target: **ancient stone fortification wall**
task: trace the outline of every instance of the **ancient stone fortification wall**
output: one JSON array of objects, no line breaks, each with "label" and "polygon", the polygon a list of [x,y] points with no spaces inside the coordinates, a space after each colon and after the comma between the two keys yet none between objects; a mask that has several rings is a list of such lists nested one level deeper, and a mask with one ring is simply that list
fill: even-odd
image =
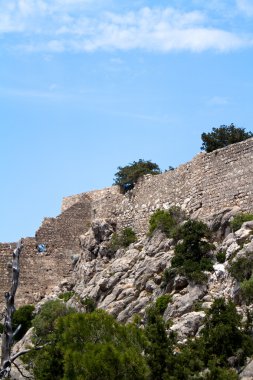
[{"label": "ancient stone fortification wall", "polygon": [[[55,218],[47,218],[43,221],[42,225],[36,233],[34,238],[28,238],[24,239],[24,249],[23,247],[20,263],[20,284],[17,291],[16,304],[18,305],[37,302],[47,294],[63,280],[70,277],[72,269],[72,258],[80,253],[79,242],[79,236],[87,231],[90,226],[91,218],[91,199],[84,195],[81,202],[75,203]],[[0,313],[4,306],[4,293],[9,290],[10,283],[12,252],[16,244],[0,244]],[[39,254],[37,248],[40,243],[46,244],[47,253]]]},{"label": "ancient stone fortification wall", "polygon": [[[97,218],[109,218],[115,220],[119,229],[126,226],[132,226],[139,235],[147,232],[149,216],[158,208],[166,209],[173,205],[179,205],[187,210],[193,216],[197,216],[204,220],[214,213],[226,207],[238,206],[243,210],[253,212],[253,138],[244,142],[227,147],[208,154],[204,153],[199,154],[190,162],[180,166],[176,169],[157,176],[146,176],[140,180],[133,190],[123,195],[117,186],[64,198],[62,208],[63,212],[56,218],[46,218],[37,232],[35,238],[25,239],[25,245],[21,260],[21,267],[20,286],[18,290],[17,299],[18,304],[33,302],[37,301],[63,280],[69,277],[72,269],[72,257],[80,252],[79,241],[78,237],[87,231],[92,221]],[[0,244],[0,312],[3,306],[3,294],[9,288],[10,280],[10,267],[13,245],[5,244]],[[36,247],[39,242],[47,245],[47,254],[38,255]]]},{"label": "ancient stone fortification wall", "polygon": [[58,217],[54,218],[45,218],[41,226],[36,233],[36,241],[39,243],[45,243],[47,246],[47,250],[51,251],[55,249],[63,248],[67,248],[71,249],[79,247],[79,236],[87,231],[90,226],[91,218],[91,198],[84,194],[81,197],[81,201],[75,202],[77,203],[70,202],[71,206],[63,211]]},{"label": "ancient stone fortification wall", "polygon": [[[244,142],[227,147],[208,154],[203,153],[198,155],[189,163],[182,165],[174,171],[170,171],[158,176],[147,176],[140,181],[128,199],[124,199],[121,203],[116,199],[114,211],[118,219],[118,224],[123,226],[127,224],[134,226],[139,233],[146,232],[149,215],[157,208],[166,208],[176,204],[186,209],[191,215],[204,220],[211,214],[217,212],[226,207],[238,206],[244,211],[253,211],[253,138]],[[103,209],[100,205],[101,215]]]},{"label": "ancient stone fortification wall", "polygon": [[62,205],[62,212],[63,212],[73,205],[79,202],[83,202],[84,200],[88,198],[91,202],[106,198],[110,199],[111,195],[115,195],[118,194],[119,190],[120,189],[116,186],[112,186],[114,187],[105,188],[100,190],[96,190],[71,196],[65,197],[63,198]]},{"label": "ancient stone fortification wall", "polygon": [[[200,153],[190,162],[180,166],[176,169],[157,176],[145,176],[136,186],[133,191],[129,192],[125,195],[120,194],[119,188],[114,186],[103,191],[93,192],[91,199],[91,211],[92,219],[99,218],[112,218],[117,220],[118,228],[131,225],[139,234],[146,233],[148,220],[151,213],[158,208],[167,208],[175,204],[185,208],[192,215],[205,220],[211,214],[217,212],[226,207],[238,205],[242,210],[253,211],[253,138],[243,142],[229,146],[211,153]],[[79,195],[63,199],[63,210],[67,208],[69,204],[82,201]],[[88,197],[92,193],[85,193]]]},{"label": "ancient stone fortification wall", "polygon": [[[20,258],[20,272],[19,285],[16,297],[16,306],[36,302],[51,292],[51,290],[63,280],[70,277],[72,268],[72,262],[71,257],[72,251],[65,249],[56,249],[51,253],[38,254],[36,246],[38,245],[34,238],[24,238],[24,244]],[[17,244],[0,244],[0,277],[1,281],[0,292],[0,313],[4,307],[4,293],[10,289],[11,281],[12,252],[16,245]]]}]

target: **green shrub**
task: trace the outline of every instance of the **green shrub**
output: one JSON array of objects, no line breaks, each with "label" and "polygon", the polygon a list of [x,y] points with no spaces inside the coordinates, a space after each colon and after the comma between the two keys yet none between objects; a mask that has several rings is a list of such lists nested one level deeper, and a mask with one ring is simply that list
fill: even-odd
[{"label": "green shrub", "polygon": [[245,280],[241,283],[240,287],[242,298],[246,303],[248,306],[253,300],[253,278],[252,276],[249,280]]},{"label": "green shrub", "polygon": [[241,282],[245,280],[249,280],[253,273],[253,253],[248,253],[247,256],[241,257],[240,257],[235,261],[231,263],[229,270],[230,274],[238,281]]},{"label": "green shrub", "polygon": [[163,314],[167,307],[168,303],[172,302],[172,296],[170,294],[166,294],[161,296],[156,299],[155,306],[159,314]]},{"label": "green shrub", "polygon": [[204,345],[204,353],[207,363],[211,357],[217,357],[221,365],[227,366],[227,358],[236,355],[239,349],[242,351],[240,357],[241,365],[247,356],[252,353],[253,347],[252,339],[242,330],[241,316],[237,312],[235,304],[231,301],[225,301],[224,297],[215,300],[210,309],[207,311],[204,326],[201,331],[201,335]]},{"label": "green shrub", "polygon": [[132,189],[140,177],[147,174],[151,174],[153,175],[162,173],[158,165],[157,164],[150,161],[146,161],[142,159],[139,159],[139,161],[135,161],[124,167],[118,167],[118,171],[115,175],[114,182],[115,185],[119,185],[124,193],[129,190]]},{"label": "green shrub", "polygon": [[2,334],[4,330],[4,326],[1,322],[0,324],[0,334]]},{"label": "green shrub", "polygon": [[53,332],[55,327],[55,323],[58,318],[69,314],[74,312],[73,309],[67,307],[65,303],[58,299],[56,300],[52,300],[47,302],[42,306],[40,311],[35,317],[32,324],[35,330],[35,334],[42,339],[47,339],[47,336]]},{"label": "green shrub", "polygon": [[137,238],[135,232],[130,227],[126,227],[128,228],[125,228],[118,233],[113,233],[109,244],[109,248],[114,252],[116,252],[118,249],[123,247],[126,248],[132,243],[136,242]]},{"label": "green shrub", "polygon": [[217,261],[220,263],[224,263],[226,259],[226,253],[223,251],[219,251],[216,255]]},{"label": "green shrub", "polygon": [[89,380],[116,380],[120,379],[125,380],[149,380],[149,370],[145,358],[143,354],[146,340],[143,331],[132,324],[126,325],[121,324],[103,310],[96,310],[95,312],[89,313],[75,313],[64,316],[58,319],[54,325],[53,334],[51,334],[51,344],[45,345],[43,349],[35,352],[32,360],[34,369],[34,373],[36,380],[58,380],[65,379],[78,380],[82,379]]},{"label": "green shrub", "polygon": [[202,283],[207,278],[203,271],[213,271],[213,265],[211,257],[209,257],[210,251],[215,247],[208,241],[211,237],[211,233],[207,225],[200,221],[190,220],[181,226],[178,232],[178,236],[183,240],[177,244],[175,248],[175,256],[172,258],[171,263],[172,268],[176,268],[178,273],[185,276],[192,281]]},{"label": "green shrub", "polygon": [[202,311],[203,310],[202,301],[198,300],[197,300],[193,302],[193,311],[198,312],[198,311]]},{"label": "green shrub", "polygon": [[203,142],[201,148],[207,152],[211,152],[219,148],[222,148],[227,146],[238,142],[243,141],[253,136],[253,132],[246,132],[244,128],[239,128],[234,126],[234,124],[228,125],[222,125],[218,128],[212,128],[212,132],[208,133],[202,133],[201,138]]},{"label": "green shrub", "polygon": [[174,335],[172,334],[168,335],[166,331],[166,324],[163,318],[155,305],[151,305],[146,311],[146,322],[144,331],[146,335],[148,342],[145,352],[146,359],[149,365],[151,372],[150,379],[154,380],[169,379],[168,375],[170,374],[171,370],[170,365],[170,361],[173,355],[172,349],[174,342]]},{"label": "green shrub", "polygon": [[81,301],[82,305],[85,306],[85,309],[87,313],[90,313],[96,310],[96,303],[92,298],[88,297],[85,298],[85,299]]},{"label": "green shrub", "polygon": [[33,305],[24,305],[26,306],[21,306],[21,307],[14,311],[12,320],[13,330],[14,331],[20,326],[21,326],[14,338],[17,341],[21,339],[32,325],[32,321],[34,317],[33,313],[35,309]]},{"label": "green shrub", "polygon": [[160,230],[160,231],[165,233],[167,237],[175,237],[177,233],[176,232],[179,227],[178,225],[186,218],[185,214],[179,207],[175,206],[174,206],[167,210],[163,210],[159,209],[151,215],[149,222],[149,230],[148,234],[151,235],[153,234],[155,230]]},{"label": "green shrub", "polygon": [[58,297],[65,302],[66,302],[70,299],[72,298],[75,293],[74,291],[66,291],[68,292],[61,293]]},{"label": "green shrub", "polygon": [[166,268],[163,273],[162,277],[161,288],[164,289],[168,285],[170,281],[174,280],[177,274],[177,270],[174,268]]},{"label": "green shrub", "polygon": [[234,231],[235,231],[239,230],[244,222],[248,221],[252,221],[253,219],[253,214],[247,213],[239,213],[231,220],[230,225],[233,230]]}]

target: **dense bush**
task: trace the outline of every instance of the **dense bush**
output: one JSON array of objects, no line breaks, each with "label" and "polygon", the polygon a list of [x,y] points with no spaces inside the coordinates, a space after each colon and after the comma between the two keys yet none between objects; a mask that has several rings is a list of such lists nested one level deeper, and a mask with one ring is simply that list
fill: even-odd
[{"label": "dense bush", "polygon": [[172,296],[170,294],[166,294],[161,296],[156,299],[155,306],[157,310],[158,313],[162,315],[166,309],[169,302],[170,303],[172,300]]},{"label": "dense bush", "polygon": [[201,138],[203,142],[201,148],[207,152],[211,152],[219,148],[222,148],[227,146],[247,139],[253,136],[252,132],[246,132],[244,128],[237,128],[232,124],[228,126],[226,125],[222,125],[218,128],[213,128],[211,133],[202,133]]},{"label": "dense bush", "polygon": [[177,231],[179,227],[179,225],[186,217],[185,213],[179,208],[181,207],[174,206],[167,210],[161,210],[159,209],[151,215],[149,222],[149,235],[153,234],[155,230],[160,230],[160,231],[165,233],[167,237],[174,237],[177,235]]},{"label": "dense bush", "polygon": [[248,280],[244,280],[240,285],[240,289],[242,298],[245,302],[248,305],[252,303],[253,299],[253,277],[252,277]]},{"label": "dense bush", "polygon": [[35,309],[33,305],[24,305],[26,306],[21,306],[21,307],[14,311],[12,320],[13,330],[14,332],[20,325],[20,328],[14,337],[16,341],[20,340],[25,334],[32,325],[32,321],[34,317],[33,313]]},{"label": "dense bush", "polygon": [[145,333],[148,341],[147,346],[145,352],[146,359],[151,371],[150,379],[155,380],[170,379],[169,374],[170,374],[171,366],[170,364],[173,359],[173,353],[174,335],[168,335],[166,331],[166,327],[165,322],[160,314],[159,307],[152,305],[147,309],[146,314],[146,318]]},{"label": "dense bush", "polygon": [[240,257],[236,260],[231,263],[229,270],[230,274],[238,281],[241,282],[245,280],[249,280],[253,273],[253,253],[248,253],[246,256]]},{"label": "dense bush", "polygon": [[179,228],[178,236],[182,239],[175,247],[175,254],[171,262],[172,268],[177,268],[177,273],[184,275],[189,279],[197,283],[202,282],[207,278],[203,272],[204,271],[213,271],[213,265],[211,257],[209,257],[210,251],[215,247],[208,241],[211,237],[211,233],[207,225],[200,221],[193,220],[189,220]]},{"label": "dense bush", "polygon": [[146,161],[142,159],[139,159],[139,161],[135,161],[124,167],[118,167],[118,172],[116,172],[114,180],[114,184],[120,186],[123,192],[125,192],[133,188],[136,183],[140,177],[147,174],[151,174],[153,175],[162,173],[158,165],[157,164],[150,161]]},{"label": "dense bush", "polygon": [[73,291],[67,291],[65,292],[60,294],[58,297],[65,302],[66,302],[74,296],[75,292]]},{"label": "dense bush", "polygon": [[0,334],[2,334],[4,330],[4,326],[0,321]]},{"label": "dense bush", "polygon": [[198,339],[189,340],[185,345],[181,346],[179,354],[174,356],[173,363],[168,380],[175,380],[203,379],[214,380],[234,380],[238,379],[237,373],[231,368],[228,359],[232,357],[234,358],[237,368],[244,364],[246,357],[253,353],[252,339],[244,330],[241,322],[241,318],[237,312],[234,303],[230,301],[226,302],[224,298],[216,299],[211,307],[206,313],[204,324]]},{"label": "dense bush", "polygon": [[172,268],[170,267],[165,269],[162,275],[161,287],[162,289],[166,288],[166,287],[170,282],[174,280],[177,274],[177,270],[176,268]]},{"label": "dense bush", "polygon": [[35,317],[32,324],[35,330],[35,334],[42,339],[47,339],[48,335],[54,332],[55,326],[55,322],[59,317],[67,315],[74,312],[74,309],[67,307],[65,303],[59,300],[54,300],[46,302],[42,307],[40,311]]},{"label": "dense bush", "polygon": [[96,307],[96,303],[92,298],[88,297],[85,298],[85,299],[81,301],[82,305],[85,306],[85,310],[87,313],[91,313],[91,312],[95,311]]},{"label": "dense bush", "polygon": [[77,380],[83,379],[90,380],[116,380],[120,379],[125,380],[148,380],[149,370],[145,360],[142,354],[145,344],[145,337],[142,330],[133,325],[121,325],[111,316],[101,310],[90,313],[75,313],[67,315],[57,319],[54,324],[54,333],[49,335],[53,343],[45,346],[41,351],[34,353],[33,361],[34,365],[34,372],[36,380],[66,379]]},{"label": "dense bush", "polygon": [[[73,312],[57,318],[57,314],[63,314],[58,304],[50,304],[50,309],[46,305],[47,313],[41,309],[41,312],[45,316],[51,308],[56,319],[49,321],[49,328],[44,328],[40,330],[43,335],[35,335],[40,342],[48,342],[42,350],[31,353],[28,362],[32,363],[36,380],[83,380],[187,380],[191,379],[222,380],[236,380],[238,376],[231,366],[229,359],[233,358],[236,368],[239,369],[245,362],[246,357],[250,357],[253,352],[253,347],[251,334],[252,328],[252,319],[247,329],[244,326],[233,302],[222,299],[216,299],[211,307],[206,313],[204,324],[197,339],[190,339],[183,344],[177,345],[174,333],[168,333],[168,327],[161,315],[170,295],[158,297],[155,303],[148,308],[142,323],[122,325],[104,311],[100,310],[90,313],[79,313]],[[45,325],[46,320],[42,319]],[[142,328],[137,327],[141,324]]]},{"label": "dense bush", "polygon": [[217,261],[220,263],[224,263],[226,259],[226,252],[222,251],[219,251],[216,255]]},{"label": "dense bush", "polygon": [[247,213],[239,213],[231,220],[230,225],[233,230],[234,231],[235,231],[239,230],[244,222],[248,221],[252,221],[253,219],[253,214]]},{"label": "dense bush", "polygon": [[238,357],[240,364],[243,364],[247,355],[250,355],[253,351],[253,341],[242,329],[241,317],[237,312],[235,304],[231,301],[226,302],[224,298],[220,298],[215,300],[211,308],[207,312],[204,328],[201,331],[201,335],[203,340],[205,360],[208,362],[210,357],[217,357],[221,365],[228,366],[227,359],[232,356],[236,356],[240,349],[240,354]]},{"label": "dense bush", "polygon": [[136,235],[132,228],[128,227],[117,233],[113,233],[109,244],[109,248],[114,252],[115,252],[120,248],[127,248],[130,244],[135,242],[137,239]]}]

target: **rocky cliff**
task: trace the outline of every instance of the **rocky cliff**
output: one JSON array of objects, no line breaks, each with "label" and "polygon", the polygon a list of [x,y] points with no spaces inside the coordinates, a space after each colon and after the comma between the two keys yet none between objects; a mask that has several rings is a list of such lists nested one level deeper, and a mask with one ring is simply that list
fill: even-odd
[{"label": "rocky cliff", "polygon": [[[73,276],[73,289],[78,297],[71,301],[74,305],[77,299],[84,300],[88,298],[93,299],[98,307],[106,310],[115,316],[118,320],[123,322],[130,321],[134,315],[138,314],[143,317],[146,307],[160,296],[166,294],[171,294],[171,300],[164,313],[164,319],[173,321],[172,329],[178,333],[178,337],[182,340],[197,333],[205,314],[204,312],[216,298],[224,297],[235,301],[242,312],[244,306],[238,297],[238,282],[231,275],[229,271],[232,261],[253,252],[253,222],[245,222],[239,230],[234,233],[229,231],[228,223],[238,211],[236,207],[232,209],[225,209],[211,218],[210,227],[217,230],[213,234],[214,248],[211,254],[213,262],[213,270],[207,273],[207,280],[200,284],[189,280],[184,276],[177,275],[165,281],[164,274],[170,267],[175,248],[175,241],[158,230],[150,237],[143,237],[128,247],[119,249],[113,256],[108,245],[114,227],[109,221],[98,220],[93,223],[91,228],[85,235],[80,237],[82,249],[81,255],[74,269]],[[217,252],[222,252],[226,255],[224,263],[218,263],[217,258]],[[217,235],[217,231],[227,231],[221,235]]]},{"label": "rocky cliff", "polygon": [[[197,335],[201,328],[206,311],[217,298],[233,299],[243,317],[251,307],[241,296],[240,283],[231,273],[231,265],[240,258],[253,255],[253,221],[246,221],[237,231],[233,231],[230,223],[238,213],[253,212],[253,138],[209,154],[200,154],[191,161],[174,170],[155,176],[146,176],[139,181],[133,190],[121,195],[118,186],[64,198],[61,214],[56,218],[46,218],[34,238],[26,238],[22,255],[20,285],[17,296],[17,304],[34,303],[57,297],[60,293],[71,290],[73,295],[68,303],[80,310],[85,310],[84,301],[88,299],[115,316],[121,322],[130,321],[136,315],[143,319],[146,308],[161,296],[169,294],[169,302],[162,315],[166,321],[171,320],[169,330],[176,332],[178,341],[183,342],[189,337]],[[179,273],[173,276],[165,276],[170,271],[172,259],[175,255],[176,239],[168,236],[158,229],[151,236],[147,234],[150,215],[157,209],[169,210],[171,206],[179,206],[185,213],[188,219],[205,221],[212,232],[212,248],[209,253],[213,268],[205,272],[206,280],[200,283],[192,280]],[[0,271],[2,299],[4,291],[8,289],[10,277],[9,269],[13,244],[0,244]],[[112,250],[110,244],[113,234],[126,227],[130,227],[137,233],[137,240],[128,247]],[[37,245],[41,243],[46,244],[47,252],[38,253]],[[225,257],[222,263],[218,257],[219,252]]]},{"label": "rocky cliff", "polygon": [[[60,283],[69,282],[73,272],[74,276],[79,273],[75,264],[78,257],[83,257],[84,244],[80,245],[80,235],[84,235],[96,220],[112,220],[118,231],[127,226],[133,227],[141,242],[138,249],[141,253],[138,258],[145,256],[142,262],[142,273],[156,265],[150,261],[153,256],[140,249],[141,245],[147,246],[146,235],[150,215],[159,208],[167,209],[173,205],[177,205],[186,210],[190,217],[199,218],[211,224],[212,215],[226,208],[238,207],[240,211],[253,211],[253,184],[252,180],[253,166],[253,138],[243,142],[235,144],[208,154],[204,153],[199,154],[191,161],[171,171],[155,176],[146,176],[139,181],[133,190],[125,194],[121,194],[118,186],[64,198],[61,214],[55,218],[46,218],[33,238],[26,238],[22,256],[20,285],[17,297],[17,304],[35,302],[47,295]],[[0,296],[2,301],[5,292],[9,285],[9,274],[8,270],[13,244],[0,244],[0,273],[1,283]],[[98,272],[102,270],[105,261],[110,259],[106,257],[99,261],[90,261],[91,270]],[[161,268],[168,262],[171,251],[161,250],[161,262],[157,263]],[[120,266],[127,257],[124,252],[121,257],[117,256],[112,259],[112,263],[117,259],[116,265]],[[46,244],[47,252],[39,255],[36,247],[41,243]],[[139,295],[140,299],[147,297],[142,288],[138,286]],[[81,295],[81,284],[76,286]],[[155,283],[160,280],[155,278],[151,280]],[[129,294],[129,299],[137,297]],[[0,301],[0,308],[4,306]],[[118,318],[125,319],[124,315]],[[157,268],[156,274],[160,274]],[[110,277],[119,276],[115,274]],[[135,245],[132,249],[136,250]]]}]

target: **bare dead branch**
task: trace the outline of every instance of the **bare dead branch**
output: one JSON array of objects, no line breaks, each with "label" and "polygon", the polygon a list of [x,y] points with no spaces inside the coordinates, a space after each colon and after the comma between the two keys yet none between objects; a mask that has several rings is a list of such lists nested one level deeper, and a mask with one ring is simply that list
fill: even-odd
[{"label": "bare dead branch", "polygon": [[17,248],[13,251],[12,272],[12,278],[11,287],[10,291],[5,293],[6,307],[4,321],[4,330],[2,336],[2,344],[1,361],[0,378],[6,378],[9,376],[11,368],[11,349],[13,345],[13,340],[12,317],[15,310],[14,302],[19,280],[19,258],[22,250],[23,244],[22,238],[17,244]]},{"label": "bare dead branch", "polygon": [[29,379],[33,379],[33,377],[26,376],[21,370],[19,366],[15,363],[13,362],[14,365],[23,378]]},{"label": "bare dead branch", "polygon": [[14,355],[10,358],[10,362],[12,363],[19,357],[32,351],[35,351],[43,349],[46,346],[44,345],[42,346],[32,347],[32,348],[20,351]]}]

